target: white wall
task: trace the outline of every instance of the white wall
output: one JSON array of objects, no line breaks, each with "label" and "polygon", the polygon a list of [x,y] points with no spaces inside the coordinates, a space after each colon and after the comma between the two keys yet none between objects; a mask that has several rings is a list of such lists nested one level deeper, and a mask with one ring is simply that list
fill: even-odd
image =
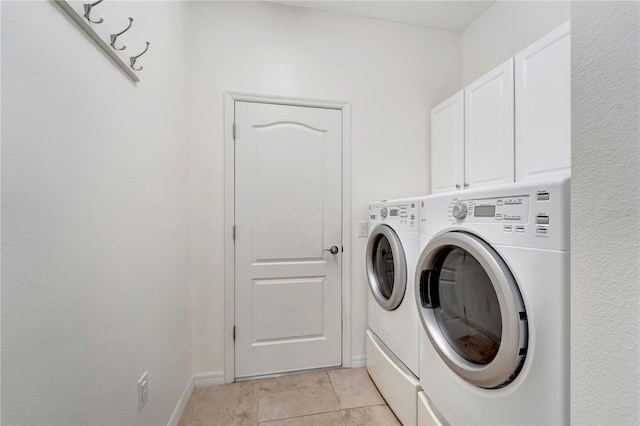
[{"label": "white wall", "polygon": [[[224,370],[223,191],[223,93],[228,90],[260,94],[348,101],[352,103],[352,221],[366,220],[368,202],[375,199],[426,194],[429,187],[428,145],[430,108],[461,87],[461,35],[451,32],[266,3],[234,2],[193,2],[191,12],[191,36],[190,103],[193,107],[191,118],[192,285],[194,360],[194,372],[219,372]],[[368,292],[363,265],[366,239],[351,237],[353,252],[349,253],[352,263],[352,350],[355,357],[365,354],[366,304]]]},{"label": "white wall", "polygon": [[566,21],[570,18],[570,1],[497,1],[463,31],[463,76],[464,86],[469,84]]},{"label": "white wall", "polygon": [[[188,270],[188,147],[185,106],[185,57],[186,6],[176,2],[104,2],[118,15],[135,17],[133,29],[153,43],[147,55],[140,59],[142,82],[136,86],[119,70],[54,2],[2,2],[2,424],[166,424],[191,375]],[[144,371],[149,371],[150,401],[141,414],[137,410],[137,380]],[[143,44],[133,45],[129,37],[130,48],[142,51]]]},{"label": "white wall", "polygon": [[640,120],[640,8],[637,2],[578,2],[572,5],[572,187],[571,380],[571,422],[576,425],[597,424],[640,424],[640,323]]}]

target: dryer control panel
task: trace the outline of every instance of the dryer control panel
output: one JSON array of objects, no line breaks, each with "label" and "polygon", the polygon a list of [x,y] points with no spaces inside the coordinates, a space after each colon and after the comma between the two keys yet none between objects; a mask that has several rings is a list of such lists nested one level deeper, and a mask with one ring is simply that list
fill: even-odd
[{"label": "dryer control panel", "polygon": [[468,230],[493,243],[544,249],[569,250],[569,233],[570,182],[568,178],[524,182],[431,195],[423,198],[420,204],[420,234],[427,236],[433,236],[448,229]]},{"label": "dryer control panel", "polygon": [[449,216],[452,223],[463,221],[466,223],[490,223],[523,224],[528,223],[529,219],[529,196],[527,195],[496,198],[453,199],[449,207]]}]

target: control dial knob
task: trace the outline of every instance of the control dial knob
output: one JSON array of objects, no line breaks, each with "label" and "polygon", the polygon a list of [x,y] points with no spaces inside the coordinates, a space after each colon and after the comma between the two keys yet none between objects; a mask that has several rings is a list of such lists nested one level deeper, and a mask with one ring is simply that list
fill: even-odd
[{"label": "control dial knob", "polygon": [[387,207],[382,207],[380,210],[380,216],[384,219],[386,218],[388,214],[388,210]]},{"label": "control dial knob", "polygon": [[465,203],[459,202],[455,202],[457,203],[453,206],[452,213],[453,217],[460,220],[464,219],[467,215],[468,211],[467,205]]}]

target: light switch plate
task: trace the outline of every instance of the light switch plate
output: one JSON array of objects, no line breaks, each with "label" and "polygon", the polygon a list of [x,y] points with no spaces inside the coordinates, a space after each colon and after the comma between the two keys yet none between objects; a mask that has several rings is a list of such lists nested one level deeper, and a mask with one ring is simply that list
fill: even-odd
[{"label": "light switch plate", "polygon": [[369,225],[367,221],[359,221],[358,224],[358,237],[367,237],[369,232]]},{"label": "light switch plate", "polygon": [[148,401],[149,396],[148,389],[148,372],[145,372],[142,376],[138,381],[138,395],[139,411],[142,411],[143,408]]}]

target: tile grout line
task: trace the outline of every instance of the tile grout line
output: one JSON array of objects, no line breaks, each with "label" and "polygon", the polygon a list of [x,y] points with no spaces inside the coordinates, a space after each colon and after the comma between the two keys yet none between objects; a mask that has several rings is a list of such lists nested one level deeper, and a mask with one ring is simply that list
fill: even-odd
[{"label": "tile grout line", "polygon": [[333,380],[332,382],[331,376],[327,370],[327,376],[328,376],[332,391],[337,402],[337,405],[342,417],[343,423],[346,426],[347,422],[345,416],[344,409],[342,409],[340,401],[334,387]]},{"label": "tile grout line", "polygon": [[344,411],[340,409],[336,410],[330,411],[325,411],[316,413],[300,415],[289,417],[274,419],[267,420],[262,422],[258,422],[258,425],[261,424],[279,421],[294,419],[308,417],[318,415],[334,413],[342,411]]},{"label": "tile grout line", "polygon": [[262,396],[263,390],[259,388],[258,391],[258,396],[256,404],[256,426],[259,426],[261,422],[260,423],[259,416],[259,409],[260,403]]}]

